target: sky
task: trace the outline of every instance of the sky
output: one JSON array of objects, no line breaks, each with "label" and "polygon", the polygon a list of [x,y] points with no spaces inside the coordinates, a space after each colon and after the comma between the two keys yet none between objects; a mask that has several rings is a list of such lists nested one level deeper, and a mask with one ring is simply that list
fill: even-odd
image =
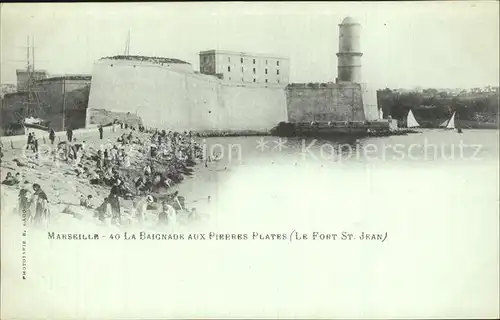
[{"label": "sky", "polygon": [[363,71],[363,81],[377,88],[467,88],[499,85],[499,3],[495,1],[426,2],[192,2],[138,3],[17,3],[1,5],[1,83],[15,83],[15,68],[25,68],[27,35],[35,38],[35,67],[55,75],[68,74],[91,74],[94,61],[102,57],[123,54],[128,31],[131,33],[130,54],[178,58],[192,63],[198,71],[198,51],[214,49],[273,54],[290,57],[290,82],[333,82],[337,74],[338,25],[344,17],[351,16],[362,24],[361,42]]}]

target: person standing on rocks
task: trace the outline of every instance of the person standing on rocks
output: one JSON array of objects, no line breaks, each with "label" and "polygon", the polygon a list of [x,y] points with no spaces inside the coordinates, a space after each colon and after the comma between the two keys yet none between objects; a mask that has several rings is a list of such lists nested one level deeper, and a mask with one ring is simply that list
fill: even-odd
[{"label": "person standing on rocks", "polygon": [[98,150],[96,158],[96,166],[98,169],[102,169],[104,165],[104,156],[102,151],[100,150]]},{"label": "person standing on rocks", "polygon": [[52,145],[54,144],[55,136],[55,132],[53,128],[51,128],[49,132],[49,140],[50,140]]},{"label": "person standing on rocks", "polygon": [[153,203],[154,199],[151,195],[148,195],[137,202],[134,208],[135,214],[135,216],[139,224],[140,224],[144,221],[144,217],[147,210],[148,205],[152,203]]},{"label": "person standing on rocks", "polygon": [[28,150],[30,147],[32,143],[32,135],[33,134],[29,133],[27,139],[27,144],[26,149]]},{"label": "person standing on rocks", "polygon": [[[17,210],[20,215],[24,218],[28,219],[29,217],[30,211],[29,213],[30,207],[30,203],[28,194],[28,190],[23,188],[24,189],[21,189],[18,195],[18,206]],[[22,216],[25,215],[27,216]]]},{"label": "person standing on rocks", "polygon": [[67,138],[69,142],[72,142],[73,135],[73,131],[70,126],[67,130]]},{"label": "person standing on rocks", "polygon": [[102,140],[103,138],[103,129],[102,125],[100,125],[98,130],[99,130],[100,139]]},{"label": "person standing on rocks", "polygon": [[34,191],[34,194],[31,201],[34,205],[34,214],[32,215],[35,225],[41,225],[43,222],[48,223],[49,217],[48,199],[45,193],[41,188],[39,184],[35,183],[32,187]]},{"label": "person standing on rocks", "polygon": [[34,140],[33,143],[35,153],[37,158],[38,158],[38,139],[34,137],[33,140]]},{"label": "person standing on rocks", "polygon": [[111,190],[110,194],[108,197],[108,202],[109,202],[111,206],[112,214],[111,223],[113,224],[120,225],[121,223],[121,216],[119,199],[118,194],[119,196],[119,191],[117,186],[113,186]]},{"label": "person standing on rocks", "polygon": [[130,160],[130,156],[126,153],[124,157],[124,166],[125,168],[129,168],[131,164]]},{"label": "person standing on rocks", "polygon": [[141,193],[146,191],[147,190],[146,185],[146,178],[143,176],[139,176],[135,181],[136,193],[137,195],[141,195]]},{"label": "person standing on rocks", "polygon": [[145,176],[148,176],[152,174],[152,172],[151,168],[149,164],[148,164],[144,167],[143,171]]},{"label": "person standing on rocks", "polygon": [[168,200],[167,202],[166,200],[162,202],[162,208],[158,215],[158,225],[161,226],[174,225],[176,222],[176,215],[175,210],[172,206],[168,204]]}]

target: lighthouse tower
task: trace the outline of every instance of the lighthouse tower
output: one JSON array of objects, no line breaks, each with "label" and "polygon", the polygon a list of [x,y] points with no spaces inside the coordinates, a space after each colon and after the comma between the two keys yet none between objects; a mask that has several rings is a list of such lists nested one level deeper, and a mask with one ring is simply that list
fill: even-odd
[{"label": "lighthouse tower", "polygon": [[360,37],[361,25],[351,17],[346,17],[339,26],[339,52],[337,53],[338,61],[338,71],[337,82],[348,82],[361,83],[361,58],[363,54],[360,47]]}]

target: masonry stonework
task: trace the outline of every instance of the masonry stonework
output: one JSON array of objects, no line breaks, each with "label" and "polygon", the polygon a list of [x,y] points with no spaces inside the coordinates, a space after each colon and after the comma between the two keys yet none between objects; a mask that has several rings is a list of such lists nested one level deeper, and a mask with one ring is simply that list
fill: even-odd
[{"label": "masonry stonework", "polygon": [[289,121],[294,122],[327,121],[362,121],[366,120],[363,108],[362,94],[361,85],[352,83],[338,84],[295,84],[288,86],[286,91],[287,97],[287,106]]}]

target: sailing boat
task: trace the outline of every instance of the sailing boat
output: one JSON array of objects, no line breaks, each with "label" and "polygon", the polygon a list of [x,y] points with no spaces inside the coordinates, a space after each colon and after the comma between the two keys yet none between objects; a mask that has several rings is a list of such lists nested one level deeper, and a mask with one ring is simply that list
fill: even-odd
[{"label": "sailing boat", "polygon": [[418,127],[420,126],[418,122],[416,120],[411,110],[410,110],[407,116],[407,128],[411,128]]},{"label": "sailing boat", "polygon": [[449,120],[444,121],[440,126],[441,127],[445,127],[447,129],[455,129],[455,120],[456,112],[454,112]]}]

